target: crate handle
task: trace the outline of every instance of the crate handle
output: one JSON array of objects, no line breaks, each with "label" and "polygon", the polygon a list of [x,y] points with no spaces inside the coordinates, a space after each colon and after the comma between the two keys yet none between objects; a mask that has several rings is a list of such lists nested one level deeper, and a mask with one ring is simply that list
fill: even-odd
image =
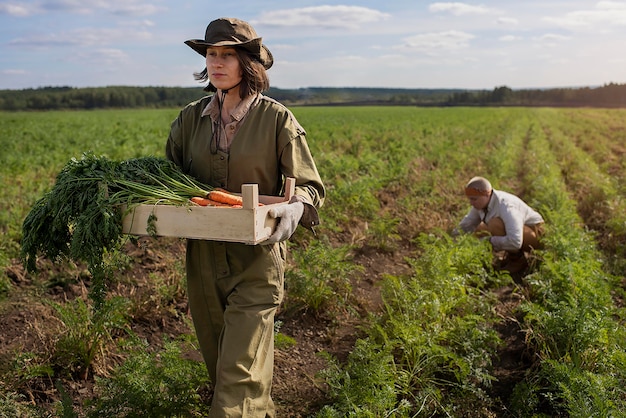
[{"label": "crate handle", "polygon": [[285,200],[288,201],[295,195],[295,185],[296,183],[295,178],[289,177],[287,177],[285,183]]}]

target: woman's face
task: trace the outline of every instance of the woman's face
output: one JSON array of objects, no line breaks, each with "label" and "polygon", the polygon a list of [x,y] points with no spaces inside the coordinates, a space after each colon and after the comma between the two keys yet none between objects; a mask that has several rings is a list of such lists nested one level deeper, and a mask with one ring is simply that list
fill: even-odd
[{"label": "woman's face", "polygon": [[207,48],[206,57],[206,66],[210,82],[218,89],[222,90],[226,90],[238,85],[242,79],[242,71],[237,53],[236,48],[215,46]]}]

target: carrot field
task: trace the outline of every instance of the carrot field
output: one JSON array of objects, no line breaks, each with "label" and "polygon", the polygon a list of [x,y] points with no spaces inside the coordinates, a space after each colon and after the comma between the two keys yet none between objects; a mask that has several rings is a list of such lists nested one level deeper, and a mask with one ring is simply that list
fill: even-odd
[{"label": "carrot field", "polygon": [[[280,417],[626,417],[626,109],[566,108],[422,108],[408,107],[295,107],[291,109],[307,131],[308,142],[328,191],[316,236],[302,229],[292,237],[286,281],[287,293],[275,326],[276,359],[273,395]],[[119,161],[144,156],[163,156],[169,127],[179,109],[0,113],[0,230],[0,417],[205,417],[211,397],[210,383],[196,346],[185,295],[184,241],[173,238],[124,238],[108,257],[115,274],[108,278],[105,304],[96,309],[90,297],[91,276],[87,267],[71,260],[37,259],[38,273],[26,272],[20,259],[22,223],[36,201],[54,186],[56,176],[68,161],[89,152]],[[545,249],[536,252],[525,275],[514,275],[494,270],[489,245],[470,236],[452,236],[452,231],[469,208],[462,187],[475,174],[489,178],[495,188],[518,194],[546,219]]]}]

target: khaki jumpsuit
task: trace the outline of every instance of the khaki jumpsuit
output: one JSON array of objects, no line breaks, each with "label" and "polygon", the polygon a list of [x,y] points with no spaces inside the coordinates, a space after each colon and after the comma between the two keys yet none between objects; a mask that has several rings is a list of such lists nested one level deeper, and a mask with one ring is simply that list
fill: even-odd
[{"label": "khaki jumpsuit", "polygon": [[[187,240],[186,268],[189,303],[194,325],[204,360],[214,386],[214,394],[210,412],[210,417],[271,417],[275,415],[274,406],[270,395],[273,373],[274,315],[284,296],[284,271],[286,259],[286,242],[269,245],[249,245],[238,243],[197,240]],[[317,218],[316,208],[321,207],[325,196],[325,190],[306,141],[305,132],[288,109],[272,99],[259,95],[235,134],[228,153],[221,150],[214,154],[210,150],[213,121],[203,111],[213,96],[206,97],[185,107],[172,124],[166,147],[166,155],[186,172],[206,184],[240,193],[242,184],[257,183],[261,195],[281,195],[285,176],[296,178],[296,195]]]}]

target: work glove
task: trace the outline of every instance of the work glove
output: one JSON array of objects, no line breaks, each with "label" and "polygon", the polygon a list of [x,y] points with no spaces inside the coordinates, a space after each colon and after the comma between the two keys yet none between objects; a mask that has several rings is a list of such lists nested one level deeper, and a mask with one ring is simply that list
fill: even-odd
[{"label": "work glove", "polygon": [[271,218],[279,218],[278,223],[274,232],[269,238],[261,243],[263,245],[267,245],[272,244],[286,240],[292,236],[296,229],[304,212],[304,203],[297,201],[293,201],[288,204],[269,209],[268,214]]}]

